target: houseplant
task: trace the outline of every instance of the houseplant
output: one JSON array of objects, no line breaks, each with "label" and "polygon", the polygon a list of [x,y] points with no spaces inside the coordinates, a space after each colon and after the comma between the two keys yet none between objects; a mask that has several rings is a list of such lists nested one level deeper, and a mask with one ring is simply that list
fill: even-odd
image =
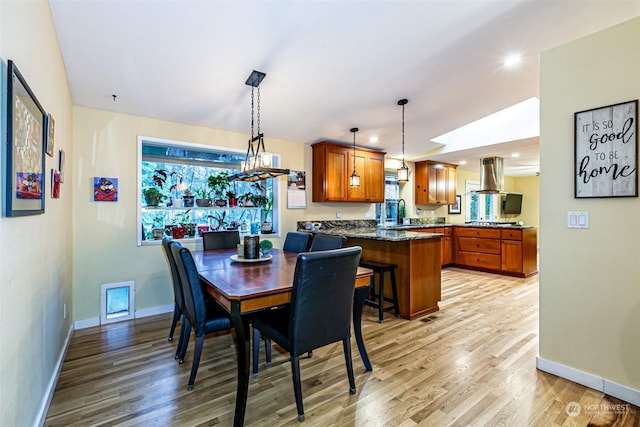
[{"label": "houseplant", "polygon": [[206,187],[202,187],[195,190],[197,198],[195,200],[196,205],[199,207],[208,207],[212,205],[211,194],[211,189]]},{"label": "houseplant", "polygon": [[264,239],[260,241],[259,245],[262,253],[262,257],[266,257],[268,256],[271,249],[272,249],[273,245],[271,241],[267,239]]},{"label": "houseplant", "polygon": [[222,207],[226,206],[227,202],[225,198],[226,193],[230,186],[229,177],[227,171],[221,171],[216,174],[209,176],[207,180],[208,184],[212,191],[215,198],[213,203],[217,206]]},{"label": "houseplant", "polygon": [[157,206],[164,201],[168,197],[160,190],[162,190],[167,178],[168,173],[164,170],[160,169],[156,169],[153,174],[152,178],[154,185],[147,187],[143,189],[143,195],[145,199],[145,203],[149,206]]},{"label": "houseplant", "polygon": [[237,207],[238,203],[238,197],[236,192],[231,189],[229,189],[226,193],[226,197],[228,198],[228,202],[230,207]]},{"label": "houseplant", "polygon": [[186,207],[193,207],[194,205],[194,201],[195,197],[188,188],[184,190],[183,197],[183,206]]},{"label": "houseplant", "polygon": [[146,206],[157,206],[165,200],[167,196],[161,192],[158,188],[154,187],[148,187],[143,190],[143,195],[145,199]]}]

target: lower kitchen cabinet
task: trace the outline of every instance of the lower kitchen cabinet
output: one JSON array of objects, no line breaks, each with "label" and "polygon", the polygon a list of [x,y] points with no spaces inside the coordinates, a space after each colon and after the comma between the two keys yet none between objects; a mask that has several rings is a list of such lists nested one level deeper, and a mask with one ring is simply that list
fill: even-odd
[{"label": "lower kitchen cabinet", "polygon": [[455,241],[455,265],[459,267],[468,268],[523,277],[527,277],[537,273],[537,229],[530,228],[454,227]]}]

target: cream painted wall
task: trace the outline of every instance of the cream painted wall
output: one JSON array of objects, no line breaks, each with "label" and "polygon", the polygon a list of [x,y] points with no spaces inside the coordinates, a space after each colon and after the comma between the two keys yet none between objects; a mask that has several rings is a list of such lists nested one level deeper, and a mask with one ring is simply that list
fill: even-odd
[{"label": "cream painted wall", "polygon": [[[574,199],[574,113],[585,110],[640,98],[640,50],[636,47],[640,36],[640,20],[638,18],[543,53],[541,57],[541,118],[540,279],[540,357],[558,364],[640,391],[640,296],[638,255],[640,251],[640,201],[636,198]],[[566,224],[566,211],[588,211],[590,222],[590,229],[567,229]]]},{"label": "cream painted wall", "polygon": [[[110,112],[74,106],[74,154],[71,167],[76,171],[74,183],[74,211],[78,213],[74,223],[74,302],[74,320],[96,319],[100,314],[100,288],[102,284],[133,280],[136,287],[136,310],[151,309],[174,304],[167,267],[159,245],[137,247],[137,234],[136,211],[140,198],[137,189],[137,173],[138,169],[137,136],[143,136],[246,150],[247,135]],[[281,162],[286,167],[297,170],[304,168],[305,145],[269,138],[264,142],[270,151],[282,154]],[[119,178],[119,201],[115,203],[96,203],[92,201],[92,180],[95,175]],[[278,181],[283,203],[279,206],[282,232],[293,230],[302,210],[286,210],[286,179],[282,176]],[[281,239],[273,238],[275,246],[281,245]],[[187,248],[196,249],[196,243],[188,243]]]},{"label": "cream painted wall", "polygon": [[[0,377],[0,424],[8,426],[25,426],[37,424],[46,410],[47,400],[62,357],[66,339],[71,334],[71,314],[64,320],[63,305],[67,303],[70,314],[72,298],[72,196],[72,172],[67,175],[68,181],[62,185],[61,198],[55,200],[50,197],[50,170],[58,165],[57,149],[64,149],[69,157],[72,153],[71,136],[72,120],[71,99],[48,1],[0,1],[0,51],[2,79],[2,128],[5,129],[6,112],[5,108],[7,60],[13,60],[45,110],[55,117],[55,154],[53,158],[46,156],[45,214],[25,217],[0,218],[0,270],[1,274],[0,293]],[[0,182],[5,183],[5,172],[0,165]]]}]

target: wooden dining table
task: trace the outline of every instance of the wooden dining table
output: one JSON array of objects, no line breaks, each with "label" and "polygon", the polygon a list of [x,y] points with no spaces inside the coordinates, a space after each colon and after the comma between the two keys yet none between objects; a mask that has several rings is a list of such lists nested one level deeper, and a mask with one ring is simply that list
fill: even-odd
[{"label": "wooden dining table", "polygon": [[[230,315],[236,336],[238,362],[237,367],[238,374],[234,426],[242,426],[244,422],[250,374],[250,322],[252,314],[264,310],[276,309],[290,302],[294,274],[298,253],[272,249],[270,259],[253,262],[236,262],[230,258],[237,253],[235,249],[223,249],[221,250],[195,251],[192,254],[205,289]],[[361,323],[362,308],[373,283],[373,270],[358,267],[354,289],[353,325],[357,346],[366,371],[371,371],[372,367],[368,357],[362,336]]]}]

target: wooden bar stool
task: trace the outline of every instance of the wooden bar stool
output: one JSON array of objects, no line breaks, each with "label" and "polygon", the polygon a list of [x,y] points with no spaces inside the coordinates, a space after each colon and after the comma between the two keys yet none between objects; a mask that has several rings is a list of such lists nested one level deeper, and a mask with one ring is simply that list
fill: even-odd
[{"label": "wooden bar stool", "polygon": [[[374,271],[374,281],[376,273],[379,277],[378,293],[376,293],[375,283],[371,290],[371,299],[365,299],[365,303],[373,307],[377,307],[379,315],[379,322],[383,323],[383,310],[387,310],[394,309],[396,317],[400,316],[395,275],[396,264],[390,264],[372,261],[361,260],[359,265],[364,268],[368,268]],[[393,297],[391,298],[384,296],[384,281],[385,271],[390,273],[392,292]],[[384,301],[393,303],[393,305],[386,308],[384,308]]]}]

